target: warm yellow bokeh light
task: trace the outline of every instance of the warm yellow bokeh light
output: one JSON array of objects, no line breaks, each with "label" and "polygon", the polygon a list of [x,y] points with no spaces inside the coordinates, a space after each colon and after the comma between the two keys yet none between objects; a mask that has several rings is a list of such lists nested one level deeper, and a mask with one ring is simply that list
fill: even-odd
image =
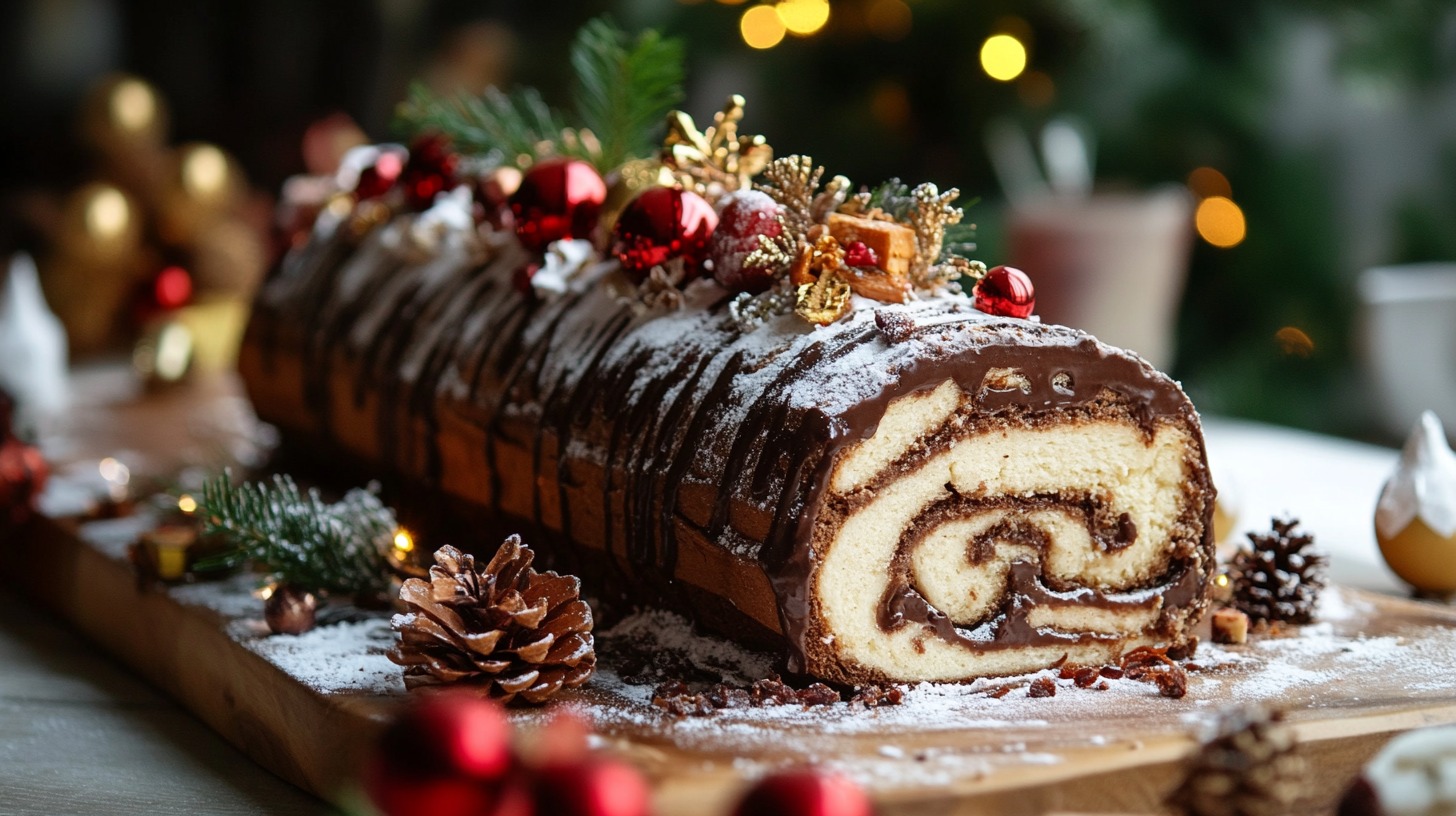
[{"label": "warm yellow bokeh light", "polygon": [[1219,196],[1231,199],[1232,195],[1231,185],[1225,175],[1215,168],[1205,166],[1197,168],[1190,172],[1187,178],[1187,186],[1199,199],[1214,196]]},{"label": "warm yellow bokeh light", "polygon": [[198,505],[194,497],[189,494],[182,494],[178,499],[177,503],[179,511],[185,514],[193,514],[197,509]]},{"label": "warm yellow bokeh light", "polygon": [[148,128],[156,118],[157,100],[151,88],[145,83],[136,79],[126,79],[116,84],[112,91],[110,99],[110,111],[112,119],[120,129],[133,133],[142,131]]},{"label": "warm yellow bokeh light", "polygon": [[196,198],[212,198],[223,192],[227,185],[228,173],[228,161],[226,155],[218,148],[212,145],[203,144],[193,147],[186,152],[182,165],[182,179],[184,187],[190,195]]},{"label": "warm yellow bokeh light", "polygon": [[1008,34],[998,34],[990,37],[984,42],[980,52],[980,59],[982,67],[991,78],[1001,81],[1011,81],[1022,74],[1027,64],[1027,50],[1020,40]]},{"label": "warm yellow bokeh light", "polygon": [[767,49],[778,45],[783,39],[786,33],[786,28],[776,9],[772,6],[758,5],[745,10],[740,21],[740,32],[745,43],[754,49]]},{"label": "warm yellow bokeh light", "polygon": [[129,205],[124,195],[116,188],[104,185],[97,188],[85,205],[84,216],[87,232],[98,239],[107,240],[118,238],[127,231],[131,217]]},{"label": "warm yellow bokeh light", "polygon": [[1285,326],[1276,331],[1275,338],[1279,344],[1282,352],[1286,355],[1308,358],[1312,355],[1315,349],[1315,344],[1306,332],[1294,326]]},{"label": "warm yellow bokeh light", "polygon": [[864,14],[865,22],[874,35],[883,40],[896,41],[903,39],[910,33],[913,21],[913,14],[909,6],[902,0],[874,0]]},{"label": "warm yellow bokeh light", "polygon": [[394,546],[395,550],[401,553],[408,553],[413,551],[415,545],[412,536],[407,530],[400,528],[396,533],[394,537]]},{"label": "warm yellow bokeh light", "polygon": [[828,0],[780,0],[775,8],[785,28],[791,33],[802,36],[811,35],[820,30],[828,21],[830,14],[830,6]]},{"label": "warm yellow bokeh light", "polygon": [[747,0],[717,0],[720,4],[727,5],[740,5]]},{"label": "warm yellow bokeh light", "polygon": [[1246,223],[1244,214],[1239,206],[1230,199],[1222,196],[1210,196],[1200,201],[1195,214],[1195,224],[1199,235],[1206,241],[1214,246],[1222,248],[1231,248],[1242,242],[1246,235]]}]

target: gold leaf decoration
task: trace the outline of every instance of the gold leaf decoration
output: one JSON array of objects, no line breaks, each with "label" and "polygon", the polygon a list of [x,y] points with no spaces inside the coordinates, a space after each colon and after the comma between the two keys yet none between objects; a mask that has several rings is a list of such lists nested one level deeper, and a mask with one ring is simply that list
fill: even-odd
[{"label": "gold leaf decoration", "polygon": [[789,231],[798,236],[806,236],[810,229],[819,222],[814,219],[815,203],[824,169],[815,166],[811,157],[800,155],[792,155],[774,160],[762,171],[762,180],[755,188],[768,195],[784,209],[783,215]]},{"label": "gold leaf decoration", "polygon": [[836,270],[827,270],[812,282],[799,285],[795,292],[796,305],[795,310],[801,317],[817,325],[827,325],[841,318],[850,310],[852,290],[849,285]]},{"label": "gold leaf decoration", "polygon": [[700,132],[689,115],[679,110],[669,113],[663,152],[663,163],[674,171],[678,183],[684,188],[696,192],[713,202],[724,193],[749,187],[753,176],[764,170],[772,156],[772,150],[762,135],[740,134],[738,128],[744,112],[745,99],[737,94],[731,96],[723,109],[714,116],[713,124]]}]

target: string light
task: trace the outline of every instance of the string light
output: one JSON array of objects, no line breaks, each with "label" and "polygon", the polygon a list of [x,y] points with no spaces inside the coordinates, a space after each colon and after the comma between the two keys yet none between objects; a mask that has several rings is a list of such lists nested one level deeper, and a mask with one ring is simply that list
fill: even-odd
[{"label": "string light", "polygon": [[990,77],[999,81],[1008,82],[1015,79],[1023,73],[1027,64],[1027,51],[1023,43],[1011,34],[995,34],[986,39],[980,51],[980,61],[983,69]]},{"label": "string light", "polygon": [[165,268],[158,273],[153,286],[153,296],[156,303],[160,308],[170,310],[186,305],[192,296],[193,290],[191,278],[187,271],[181,267],[173,265]]},{"label": "string light", "polygon": [[194,497],[189,494],[183,494],[177,499],[178,510],[183,513],[189,515],[197,511],[198,505]]},{"label": "string light", "polygon": [[1200,236],[1211,245],[1221,248],[1230,248],[1236,246],[1244,240],[1247,231],[1245,216],[1240,207],[1229,198],[1222,196],[1209,196],[1200,202],[1195,213],[1195,226]]},{"label": "string light", "polygon": [[786,26],[774,6],[757,5],[746,9],[740,20],[740,32],[745,43],[755,49],[768,49],[780,44],[786,33]]},{"label": "string light", "polygon": [[112,90],[109,105],[110,112],[112,119],[121,130],[134,133],[143,131],[150,127],[156,118],[157,100],[151,88],[145,83],[136,79],[125,79],[116,84]]},{"label": "string light", "polygon": [[830,5],[828,0],[780,0],[774,8],[787,31],[800,36],[809,36],[823,28],[830,16]]},{"label": "string light", "polygon": [[412,535],[405,528],[401,528],[396,531],[393,541],[393,546],[397,553],[402,554],[413,552],[415,545]]}]

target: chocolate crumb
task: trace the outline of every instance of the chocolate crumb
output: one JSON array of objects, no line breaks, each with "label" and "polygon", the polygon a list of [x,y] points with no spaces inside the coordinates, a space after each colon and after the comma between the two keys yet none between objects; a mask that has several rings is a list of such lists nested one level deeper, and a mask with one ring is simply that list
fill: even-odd
[{"label": "chocolate crumb", "polygon": [[903,699],[903,692],[898,686],[872,685],[857,689],[855,693],[849,702],[861,704],[867,708],[876,708],[882,706],[888,706],[899,705]]},{"label": "chocolate crumb", "polygon": [[1118,667],[1109,665],[1101,668],[1099,672],[1102,677],[1109,679],[1121,679],[1124,675],[1124,671]]},{"label": "chocolate crumb", "polygon": [[1075,670],[1072,678],[1075,686],[1081,688],[1087,688],[1093,686],[1099,679],[1100,673],[1097,668],[1089,667],[1083,667]]}]

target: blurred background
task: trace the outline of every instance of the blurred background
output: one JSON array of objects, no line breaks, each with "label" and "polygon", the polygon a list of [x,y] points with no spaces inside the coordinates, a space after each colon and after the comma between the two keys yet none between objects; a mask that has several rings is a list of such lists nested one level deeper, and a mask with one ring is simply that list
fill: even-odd
[{"label": "blurred background", "polygon": [[[1203,413],[1247,417],[1378,441],[1396,441],[1405,418],[1385,402],[1382,370],[1448,385],[1456,375],[1456,342],[1449,333],[1408,342],[1400,324],[1371,341],[1371,295],[1361,296],[1361,273],[1371,267],[1456,259],[1456,5],[1432,0],[1225,0],[1219,3],[1094,0],[314,0],[20,0],[0,5],[0,96],[0,258],[22,249],[35,257],[47,299],[69,331],[72,357],[130,346],[157,313],[187,306],[202,355],[211,328],[243,321],[248,294],[278,255],[272,212],[286,178],[329,171],[342,145],[395,138],[393,110],[416,78],[442,89],[530,84],[564,104],[571,72],[565,56],[578,26],[605,11],[629,29],[653,26],[687,43],[688,109],[701,123],[735,91],[748,99],[746,130],[765,134],[777,153],[807,152],[833,172],[869,185],[893,176],[961,188],[985,262],[1021,264],[1038,284],[1042,313],[1139,348],[1182,380]],[[1456,294],[1422,295],[1426,322],[1456,326]],[[139,353],[164,366],[167,339],[153,332]],[[1456,389],[1445,385],[1418,399],[1445,401]]]}]

